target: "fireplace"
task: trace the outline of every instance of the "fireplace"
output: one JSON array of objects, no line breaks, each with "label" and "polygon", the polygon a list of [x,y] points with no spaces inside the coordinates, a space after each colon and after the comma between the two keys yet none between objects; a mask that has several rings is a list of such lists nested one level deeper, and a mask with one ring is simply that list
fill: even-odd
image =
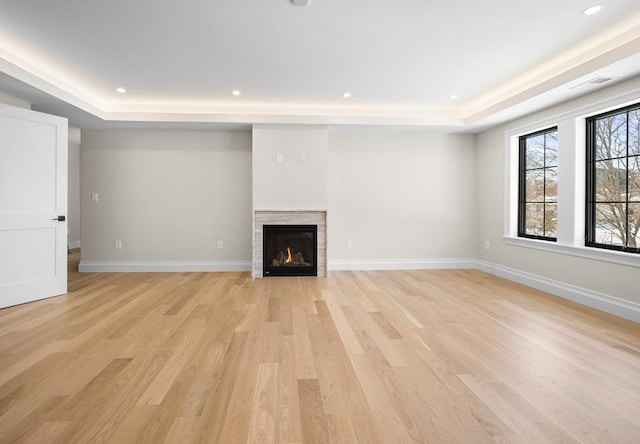
[{"label": "fireplace", "polygon": [[317,225],[263,225],[263,276],[317,276]]},{"label": "fireplace", "polygon": [[316,273],[311,275],[319,277],[327,277],[327,242],[326,235],[327,231],[326,214],[326,210],[322,209],[305,210],[283,210],[261,209],[254,211],[253,261],[253,277],[258,278],[268,276],[273,276],[273,274],[264,275],[265,265],[270,265],[272,261],[266,262],[273,258],[265,259],[264,248],[264,236],[263,227],[271,225],[287,225],[291,226],[310,225],[316,227],[316,239],[315,243],[316,249],[315,257]]}]

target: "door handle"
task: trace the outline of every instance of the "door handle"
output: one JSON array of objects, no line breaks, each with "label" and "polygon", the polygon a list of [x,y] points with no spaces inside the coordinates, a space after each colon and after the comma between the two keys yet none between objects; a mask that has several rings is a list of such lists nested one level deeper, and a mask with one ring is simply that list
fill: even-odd
[{"label": "door handle", "polygon": [[56,216],[58,217],[52,219],[50,220],[59,221],[64,221],[66,220],[66,216],[62,215],[60,216]]}]

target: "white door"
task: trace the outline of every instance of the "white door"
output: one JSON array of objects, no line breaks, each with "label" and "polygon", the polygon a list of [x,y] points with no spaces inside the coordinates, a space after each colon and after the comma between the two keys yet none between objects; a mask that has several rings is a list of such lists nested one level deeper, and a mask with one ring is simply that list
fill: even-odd
[{"label": "white door", "polygon": [[67,183],[68,127],[66,119],[11,106],[0,104],[0,308],[67,293]]}]

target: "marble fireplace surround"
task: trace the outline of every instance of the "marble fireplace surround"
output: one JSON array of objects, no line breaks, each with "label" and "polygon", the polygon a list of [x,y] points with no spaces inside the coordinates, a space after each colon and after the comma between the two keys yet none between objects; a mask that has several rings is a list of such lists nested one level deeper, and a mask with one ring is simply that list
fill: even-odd
[{"label": "marble fireplace surround", "polygon": [[263,277],[263,225],[278,224],[317,225],[317,273],[318,277],[327,277],[327,245],[326,210],[254,210],[254,226],[252,271],[254,278]]}]

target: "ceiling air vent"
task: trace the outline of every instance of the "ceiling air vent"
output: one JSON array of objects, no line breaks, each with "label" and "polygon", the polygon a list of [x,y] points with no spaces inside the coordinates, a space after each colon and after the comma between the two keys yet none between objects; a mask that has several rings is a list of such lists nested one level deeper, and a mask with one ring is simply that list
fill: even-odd
[{"label": "ceiling air vent", "polygon": [[591,80],[587,83],[594,84],[600,84],[605,83],[613,79],[612,77],[598,77],[596,78]]},{"label": "ceiling air vent", "polygon": [[572,87],[569,89],[574,89],[583,90],[592,87],[598,86],[613,80],[613,77],[612,77],[601,76],[597,77]]}]

